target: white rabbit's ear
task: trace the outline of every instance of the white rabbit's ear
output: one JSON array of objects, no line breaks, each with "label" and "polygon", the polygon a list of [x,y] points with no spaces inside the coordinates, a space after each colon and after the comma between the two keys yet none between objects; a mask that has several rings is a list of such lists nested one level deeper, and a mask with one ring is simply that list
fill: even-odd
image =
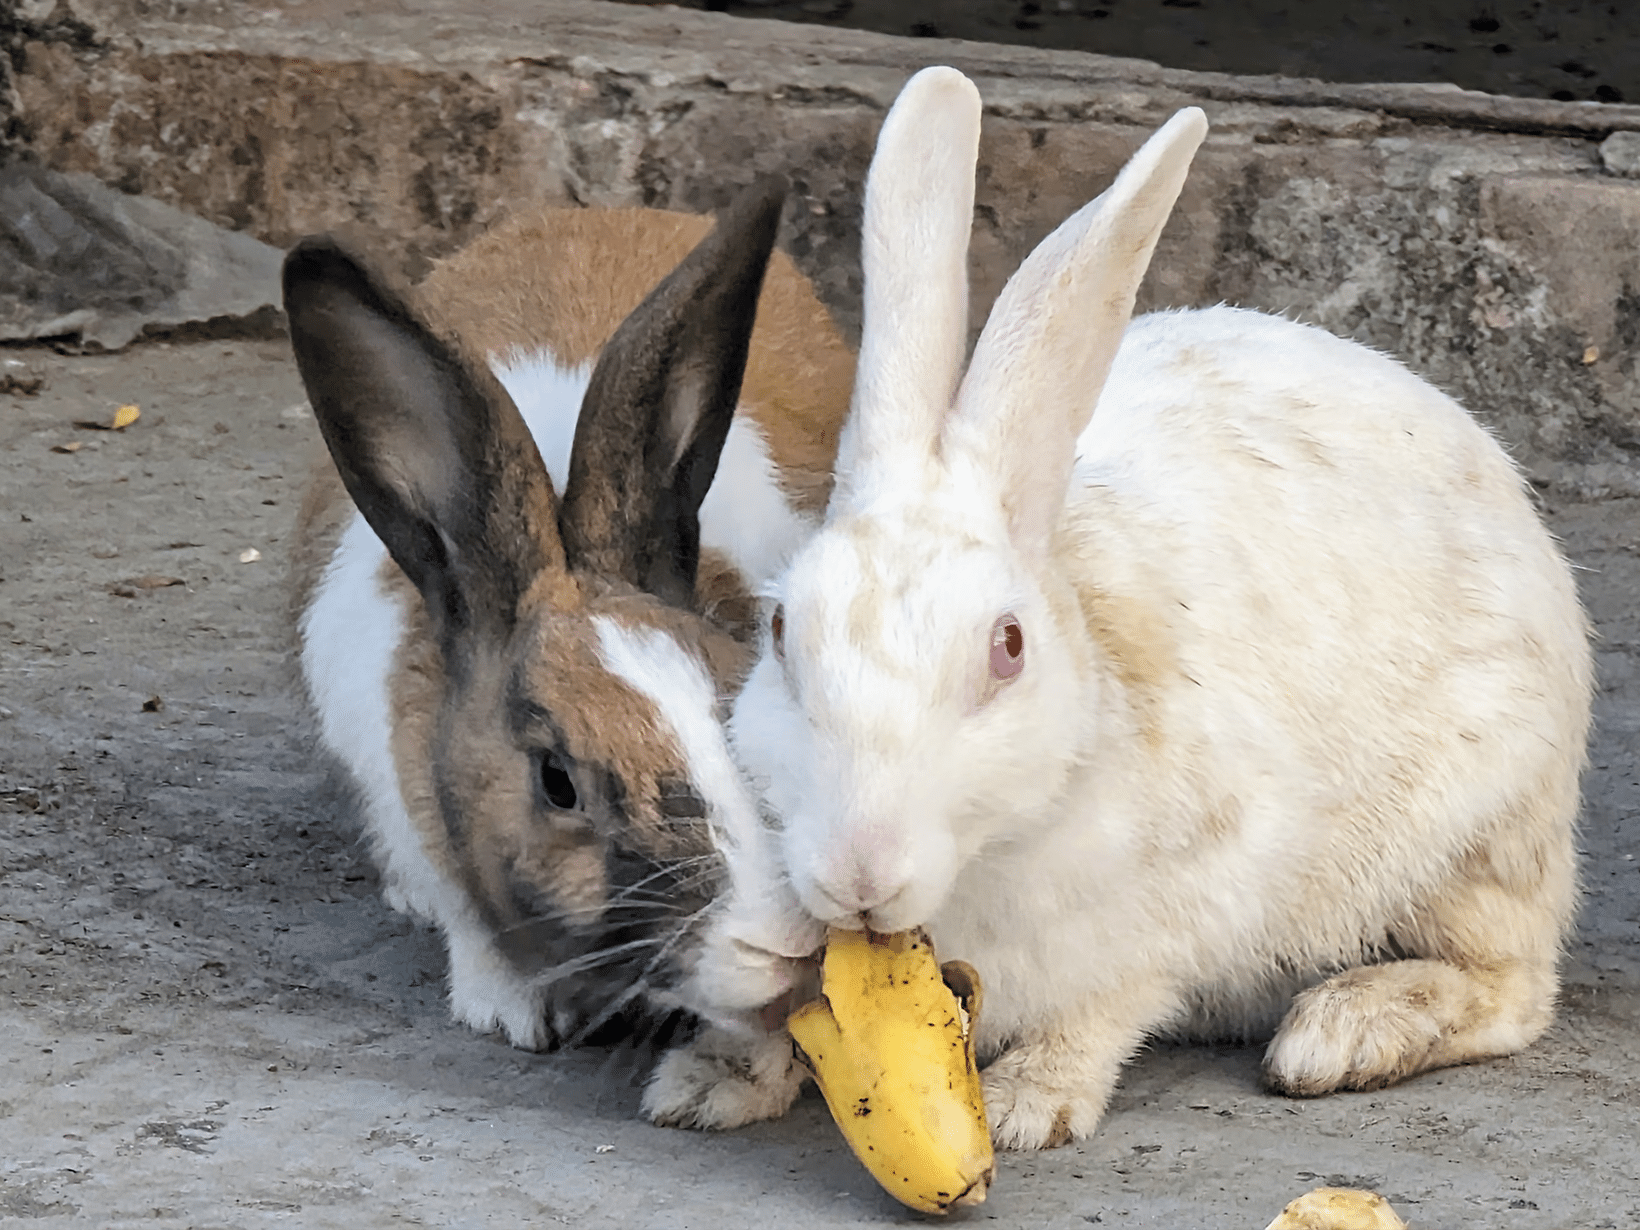
[{"label": "white rabbit's ear", "polygon": [[948,426],[949,442],[999,474],[1001,495],[1015,541],[1026,552],[1045,552],[1063,505],[1077,438],[1088,422],[1132,312],[1136,292],[1207,128],[1205,114],[1195,107],[1177,112],[1128,162],[1109,189],[1066,221],[1036,248],[1002,290],[980,338]]},{"label": "white rabbit's ear", "polygon": [[863,326],[852,411],[839,445],[837,506],[868,499],[871,488],[892,483],[905,465],[925,466],[955,391],[967,340],[967,249],[971,230],[981,108],[976,86],[954,68],[932,67],[918,72],[903,89],[883,124],[867,178],[862,238]]}]

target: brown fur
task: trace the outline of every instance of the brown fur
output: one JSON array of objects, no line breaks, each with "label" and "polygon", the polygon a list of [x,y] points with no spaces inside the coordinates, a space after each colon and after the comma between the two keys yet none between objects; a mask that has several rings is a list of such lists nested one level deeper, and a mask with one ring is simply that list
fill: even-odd
[{"label": "brown fur", "polygon": [[1161,726],[1161,694],[1182,674],[1172,645],[1148,608],[1092,585],[1077,585],[1076,592],[1088,632],[1098,646],[1103,661],[1111,664],[1133,709],[1139,732],[1149,747],[1159,747],[1166,736]]},{"label": "brown fur", "polygon": [[[436,268],[421,287],[433,313],[482,354],[503,355],[516,347],[550,349],[566,367],[594,360],[618,325],[711,230],[710,218],[649,209],[621,210],[546,210],[522,214],[499,226]],[[742,407],[762,429],[785,491],[799,509],[819,515],[829,497],[834,456],[853,381],[853,358],[809,284],[785,253],[776,251],[769,262],[741,394]],[[610,252],[623,254],[618,264],[607,259]]]}]

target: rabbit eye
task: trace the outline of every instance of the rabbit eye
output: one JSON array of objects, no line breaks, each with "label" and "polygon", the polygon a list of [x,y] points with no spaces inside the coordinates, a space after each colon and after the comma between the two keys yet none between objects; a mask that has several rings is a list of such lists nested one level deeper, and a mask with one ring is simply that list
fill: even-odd
[{"label": "rabbit eye", "polygon": [[989,658],[991,676],[998,681],[1010,681],[1021,672],[1024,662],[1024,641],[1022,628],[1018,620],[1010,614],[998,618],[992,628]]},{"label": "rabbit eye", "polygon": [[777,604],[772,614],[770,622],[770,631],[772,647],[777,659],[784,660],[784,615],[783,604]]},{"label": "rabbit eye", "polygon": [[539,779],[547,801],[554,807],[563,810],[575,810],[578,804],[579,798],[564,757],[551,750],[543,750],[540,754]]}]

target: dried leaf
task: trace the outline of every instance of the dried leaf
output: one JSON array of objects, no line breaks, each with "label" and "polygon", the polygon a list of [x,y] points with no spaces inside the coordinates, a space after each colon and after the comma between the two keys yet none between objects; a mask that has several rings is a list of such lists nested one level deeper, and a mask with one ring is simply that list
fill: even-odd
[{"label": "dried leaf", "polygon": [[162,711],[164,707],[164,703],[161,697],[157,695],[152,695],[149,699],[144,702],[141,711],[155,713]]},{"label": "dried leaf", "polygon": [[81,442],[77,441],[71,441],[66,443],[52,446],[51,451],[55,453],[69,454],[77,452],[83,447]]},{"label": "dried leaf", "polygon": [[1591,365],[1598,361],[1600,357],[1600,351],[1597,345],[1589,345],[1584,350],[1582,356],[1582,361],[1583,365]]},{"label": "dried leaf", "polygon": [[86,430],[105,431],[122,431],[137,421],[141,412],[137,406],[128,404],[119,406],[110,421],[106,423],[87,419],[78,419],[71,421],[74,427]]},{"label": "dried leaf", "polygon": [[244,563],[251,563],[260,560],[261,554],[258,549],[253,547],[245,549],[239,553],[238,558],[239,562]]}]

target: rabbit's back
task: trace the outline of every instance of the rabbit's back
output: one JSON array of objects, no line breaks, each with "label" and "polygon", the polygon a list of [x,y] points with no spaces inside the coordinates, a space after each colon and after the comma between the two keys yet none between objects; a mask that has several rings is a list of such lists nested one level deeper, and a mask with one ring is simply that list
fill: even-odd
[{"label": "rabbit's back", "polygon": [[1239,919],[1209,963],[1236,986],[1235,967],[1328,965],[1392,930],[1478,846],[1521,873],[1555,880],[1568,915],[1572,896],[1571,828],[1586,733],[1591,674],[1585,623],[1569,571],[1504,450],[1459,405],[1384,355],[1279,318],[1222,308],[1139,318],[1129,329],[1091,423],[1082,436],[1068,519],[1075,586],[1095,644],[1124,685],[1136,734],[1128,767],[1152,778],[1154,874],[1187,898],[1235,884]]}]

